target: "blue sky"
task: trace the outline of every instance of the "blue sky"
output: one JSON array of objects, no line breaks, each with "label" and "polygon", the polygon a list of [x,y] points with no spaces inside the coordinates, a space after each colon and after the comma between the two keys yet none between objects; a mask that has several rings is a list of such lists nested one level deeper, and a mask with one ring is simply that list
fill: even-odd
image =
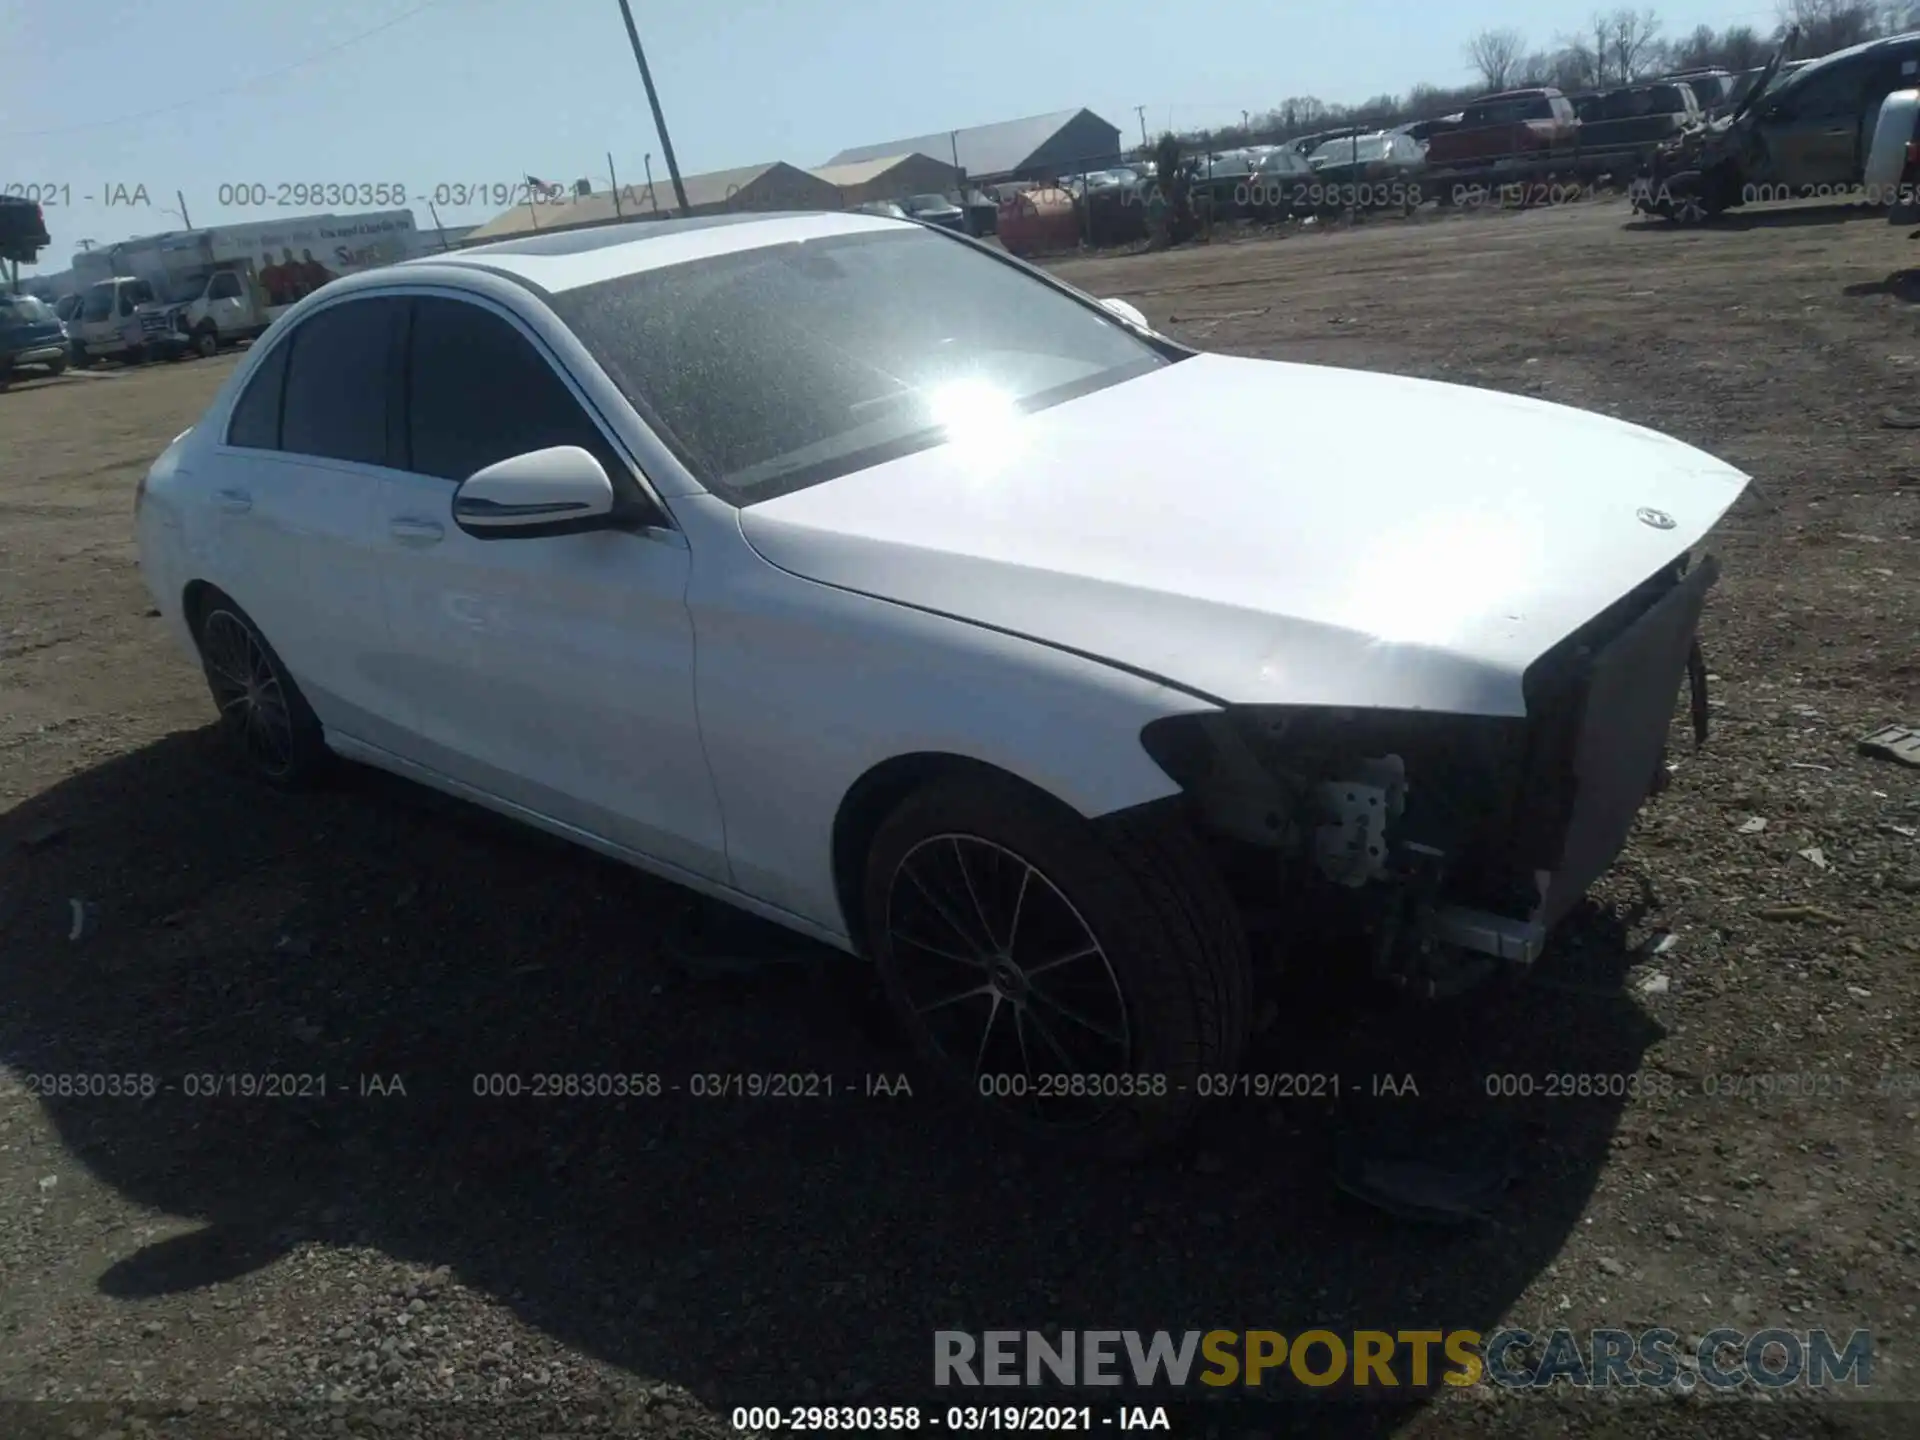
[{"label": "blue sky", "polygon": [[[661,184],[666,172],[615,0],[318,0],[196,0],[182,7],[143,0],[0,0],[0,33],[9,36],[9,79],[0,109],[0,186],[56,187],[46,215],[54,241],[38,271],[64,270],[80,237],[103,243],[180,226],[178,190],[195,227],[337,209],[221,206],[221,186],[294,183],[404,185],[419,225],[432,224],[422,199],[437,186],[589,177],[604,187],[609,149],[623,184],[641,181],[648,151]],[[1176,7],[1133,0],[994,0],[915,5],[892,0],[632,0],[684,173],[783,159],[812,166],[848,146],[1085,105],[1137,138],[1142,104],[1150,131],[1227,123],[1298,94],[1347,103],[1421,82],[1468,83],[1463,43],[1480,28],[1511,25],[1542,49],[1595,8],[1578,0],[1364,0],[1284,6],[1252,0],[1190,0]],[[1702,10],[1660,10],[1668,35],[1705,23],[1771,26],[1776,11],[1761,0],[1707,0]],[[479,223],[499,207],[441,208],[444,224]]]}]

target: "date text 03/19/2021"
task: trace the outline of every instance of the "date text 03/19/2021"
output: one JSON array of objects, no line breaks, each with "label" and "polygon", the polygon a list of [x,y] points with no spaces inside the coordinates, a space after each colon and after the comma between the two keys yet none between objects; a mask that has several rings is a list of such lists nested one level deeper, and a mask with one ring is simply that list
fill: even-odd
[{"label": "date text 03/19/2021", "polygon": [[1082,1434],[1109,1431],[1173,1432],[1173,1422],[1165,1405],[976,1405],[927,1408],[910,1405],[808,1405],[788,1406],[737,1406],[728,1417],[731,1429],[744,1436],[882,1433],[908,1434],[925,1431],[965,1434],[989,1433]]}]

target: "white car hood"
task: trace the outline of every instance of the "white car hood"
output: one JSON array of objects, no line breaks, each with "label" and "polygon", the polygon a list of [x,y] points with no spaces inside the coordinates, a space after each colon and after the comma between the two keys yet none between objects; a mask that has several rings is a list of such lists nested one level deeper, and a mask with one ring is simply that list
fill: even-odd
[{"label": "white car hood", "polygon": [[1125,666],[1222,702],[1402,708],[1494,715],[1524,715],[1521,679],[1531,661],[1696,543],[1742,493],[1749,477],[1702,451],[1638,426],[1563,406],[1487,390],[1337,368],[1204,355],[1014,421],[995,434],[950,442],[741,510],[742,533],[767,561],[801,577],[961,618]]}]

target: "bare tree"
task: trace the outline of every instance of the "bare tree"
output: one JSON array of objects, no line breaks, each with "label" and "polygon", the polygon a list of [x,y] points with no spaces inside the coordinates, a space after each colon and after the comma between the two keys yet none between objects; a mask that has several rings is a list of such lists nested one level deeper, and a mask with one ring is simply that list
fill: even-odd
[{"label": "bare tree", "polygon": [[1679,69],[1716,65],[1720,63],[1720,37],[1710,25],[1700,25],[1688,35],[1674,43],[1671,54],[1674,66]]},{"label": "bare tree", "polygon": [[1815,57],[1871,39],[1880,33],[1880,17],[1869,0],[1782,0],[1780,13],[1782,30],[1798,27],[1800,34],[1799,55]]},{"label": "bare tree", "polygon": [[1614,69],[1620,83],[1625,84],[1638,77],[1654,57],[1661,21],[1651,9],[1636,12],[1625,7],[1614,11],[1607,19],[1607,40]]},{"label": "bare tree", "polygon": [[1473,37],[1466,46],[1467,58],[1481,76],[1488,91],[1500,91],[1509,87],[1523,54],[1525,41],[1519,32],[1510,28],[1483,30]]},{"label": "bare tree", "polygon": [[1731,26],[1721,35],[1717,62],[1734,71],[1752,69],[1764,64],[1769,52],[1767,44],[1751,26]]}]

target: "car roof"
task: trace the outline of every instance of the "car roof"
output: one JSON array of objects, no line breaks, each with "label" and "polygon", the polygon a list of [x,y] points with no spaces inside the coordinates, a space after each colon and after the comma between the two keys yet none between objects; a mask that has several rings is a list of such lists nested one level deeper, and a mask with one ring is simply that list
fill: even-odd
[{"label": "car roof", "polygon": [[636,221],[532,235],[452,251],[420,255],[391,268],[402,273],[412,266],[451,266],[511,274],[552,294],[672,264],[774,245],[865,232],[906,229],[914,222],[855,212],[740,213],[654,221]]}]

